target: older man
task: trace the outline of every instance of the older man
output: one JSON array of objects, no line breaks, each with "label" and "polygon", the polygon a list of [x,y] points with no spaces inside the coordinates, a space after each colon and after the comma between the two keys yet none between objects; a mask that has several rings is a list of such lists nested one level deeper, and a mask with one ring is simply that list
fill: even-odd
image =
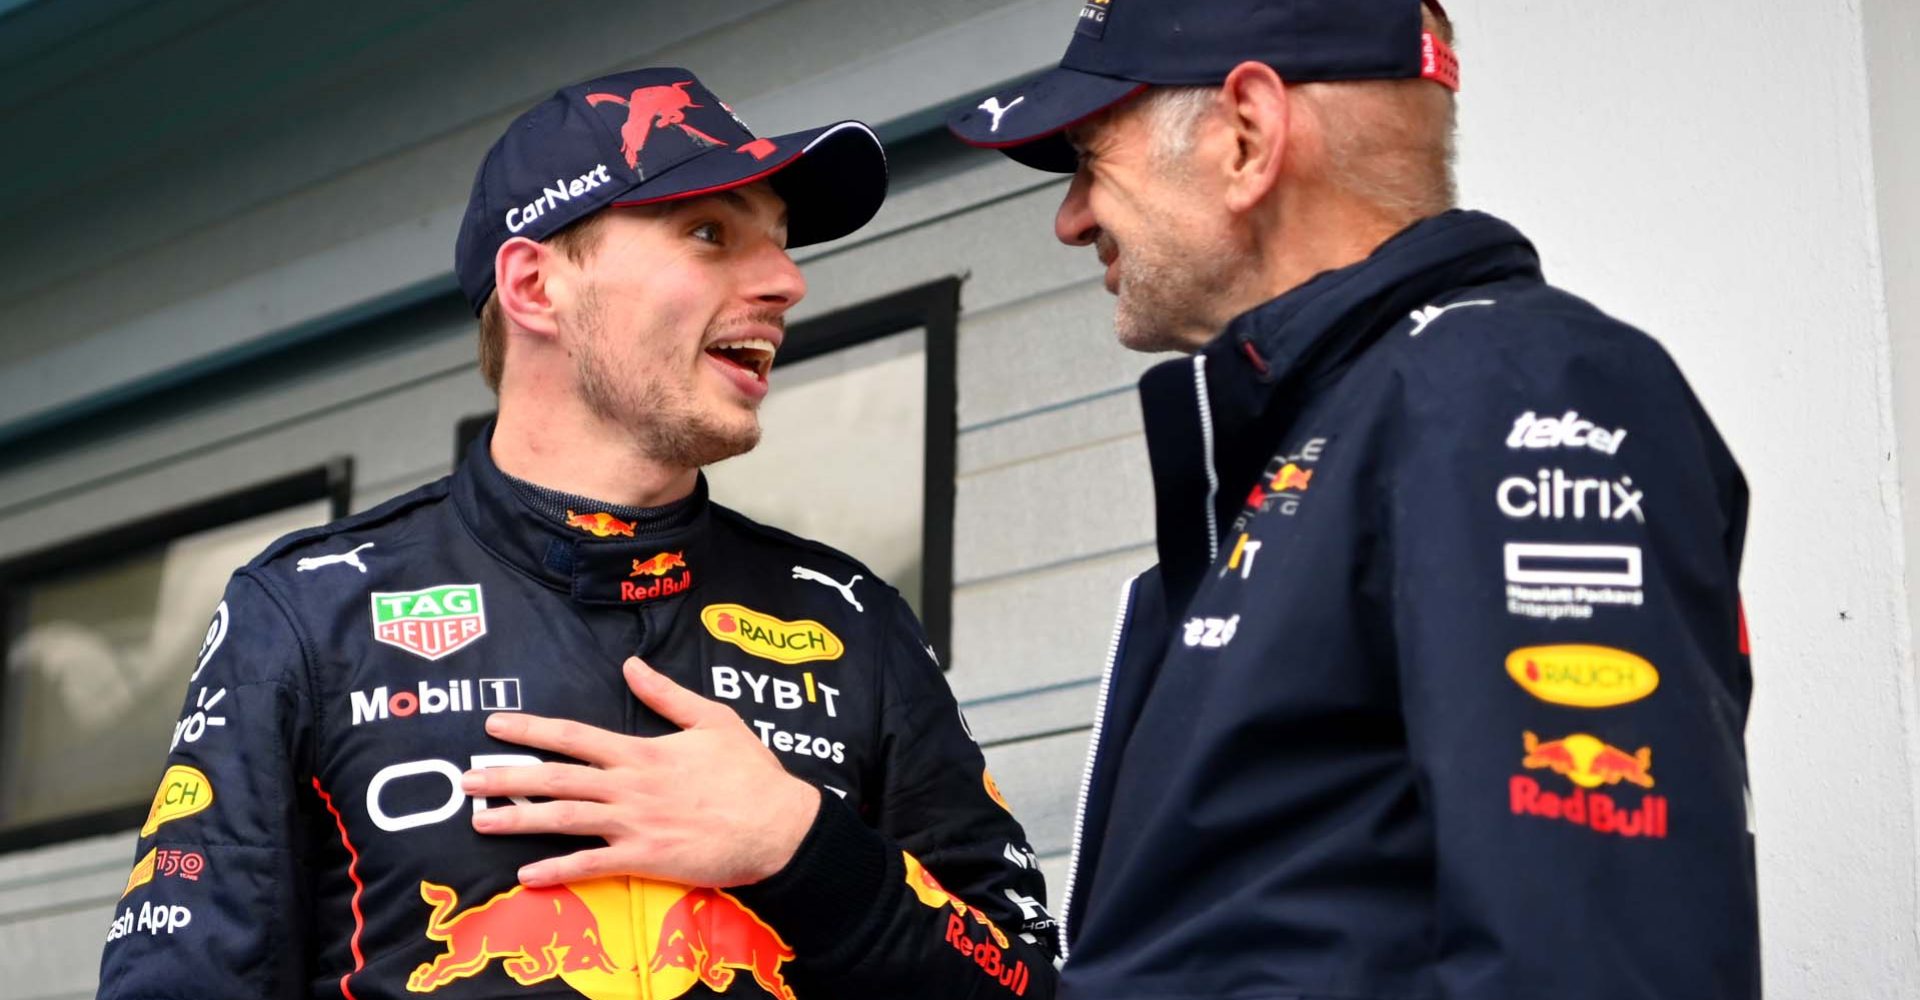
[{"label": "older man", "polygon": [[962,139],[1073,177],[1054,223],[1060,241],[1097,249],[1124,345],[1192,353],[1149,370],[1140,383],[1157,497],[1159,565],[1130,584],[1095,726],[1070,888],[1062,995],[1103,1000],[1201,998],[1751,998],[1759,995],[1753,839],[1744,792],[1750,671],[1737,588],[1748,496],[1739,469],[1673,363],[1651,338],[1544,282],[1534,248],[1507,223],[1454,208],[1450,154],[1458,70],[1440,5],[1408,0],[1087,0],[1060,68],[988,98],[950,122]]},{"label": "older man", "polygon": [[481,321],[481,373],[500,395],[499,419],[452,476],[347,520],[282,539],[233,577],[191,681],[189,707],[220,702],[226,726],[175,742],[103,960],[104,998],[463,997],[1044,997],[1052,994],[1052,923],[1026,838],[1000,798],[903,598],[845,554],[755,523],[708,501],[700,467],[753,448],[786,313],[806,291],[787,249],[853,232],[879,208],[887,174],[878,141],[858,122],[757,138],[686,70],[651,68],[569,86],[514,120],[481,164],[455,254],[459,281]]}]

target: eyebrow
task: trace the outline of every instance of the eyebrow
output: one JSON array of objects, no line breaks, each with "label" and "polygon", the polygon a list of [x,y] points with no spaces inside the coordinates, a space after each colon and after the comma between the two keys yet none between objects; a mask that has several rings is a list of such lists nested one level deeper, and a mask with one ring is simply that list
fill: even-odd
[{"label": "eyebrow", "polygon": [[[752,215],[754,211],[752,204],[745,196],[734,190],[723,190],[710,195],[743,214]],[[783,228],[788,227],[789,211],[783,206],[776,222],[776,226]]]}]

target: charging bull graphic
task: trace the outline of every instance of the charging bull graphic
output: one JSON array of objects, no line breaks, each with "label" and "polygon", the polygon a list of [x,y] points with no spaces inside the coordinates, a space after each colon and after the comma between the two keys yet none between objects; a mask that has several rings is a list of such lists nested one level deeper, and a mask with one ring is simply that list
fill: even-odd
[{"label": "charging bull graphic", "polygon": [[778,969],[795,955],[771,928],[725,893],[706,888],[690,889],[666,914],[649,971],[657,973],[670,968],[688,969],[716,993],[725,993],[739,970],[747,970],[765,991],[784,1000],[797,1000]]},{"label": "charging bull graphic", "polygon": [[459,899],[453,889],[422,880],[421,897],[433,908],[425,936],[447,944],[447,951],[432,962],[420,966],[408,977],[409,992],[433,992],[450,981],[478,974],[497,958],[515,982],[530,986],[570,972],[593,970],[615,972],[615,964],[604,948],[596,916],[587,904],[566,887],[532,888],[518,885],[480,905],[455,914]]},{"label": "charging bull graphic", "polygon": [[621,129],[622,151],[628,167],[639,170],[638,160],[651,133],[657,128],[676,127],[691,138],[708,146],[723,145],[722,141],[686,123],[685,110],[704,106],[695,103],[685,89],[694,82],[687,79],[673,84],[638,88],[626,97],[604,93],[589,93],[585,98],[590,105],[610,103],[626,106],[628,110],[627,118]]}]

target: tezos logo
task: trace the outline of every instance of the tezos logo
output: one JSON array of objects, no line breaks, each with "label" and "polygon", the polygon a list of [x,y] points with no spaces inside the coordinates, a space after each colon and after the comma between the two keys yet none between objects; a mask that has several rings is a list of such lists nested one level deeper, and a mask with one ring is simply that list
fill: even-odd
[{"label": "tezos logo", "polygon": [[1647,521],[1640,505],[1644,494],[1634,488],[1631,476],[1612,481],[1593,478],[1570,478],[1562,469],[1540,469],[1535,480],[1517,476],[1503,480],[1496,489],[1496,501],[1503,514],[1512,519],[1583,520],[1591,513],[1599,520],[1622,521],[1630,516],[1640,523]]},{"label": "tezos logo", "polygon": [[1561,417],[1539,417],[1530,409],[1517,418],[1505,442],[1509,449],[1541,450],[1562,448],[1587,449],[1606,455],[1616,455],[1628,433],[1624,428],[1609,431],[1579,417],[1577,411],[1569,410]]},{"label": "tezos logo", "polygon": [[1187,621],[1184,626],[1183,643],[1189,647],[1212,648],[1225,648],[1237,632],[1240,616],[1235,615],[1226,619],[1197,617]]},{"label": "tezos logo", "polygon": [[834,633],[816,621],[806,620],[791,622],[769,616],[737,604],[714,604],[703,608],[700,620],[711,635],[752,655],[791,665],[805,662],[835,660],[844,653],[844,644]]},{"label": "tezos logo", "polygon": [[[415,689],[402,689],[389,695],[389,687],[382,685],[369,692],[350,691],[352,725],[392,718],[406,718],[417,714],[432,715],[450,712],[472,712],[475,708],[473,681],[463,679],[438,686],[422,680]],[[480,696],[478,706],[481,711],[519,711],[521,706],[520,683],[517,678],[483,678],[478,681]]]},{"label": "tezos logo", "polygon": [[374,636],[377,641],[403,649],[428,660],[438,660],[470,644],[486,634],[481,585],[477,584],[450,584],[409,592],[375,592],[371,595]]}]

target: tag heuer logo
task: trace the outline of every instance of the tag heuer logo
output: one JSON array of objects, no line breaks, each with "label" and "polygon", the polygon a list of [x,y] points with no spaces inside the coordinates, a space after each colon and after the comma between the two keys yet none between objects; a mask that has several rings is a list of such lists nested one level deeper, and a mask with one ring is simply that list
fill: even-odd
[{"label": "tag heuer logo", "polygon": [[376,592],[371,595],[374,636],[377,641],[403,649],[429,660],[438,660],[472,643],[486,633],[481,587],[477,584],[451,584],[416,591],[387,593]]}]

